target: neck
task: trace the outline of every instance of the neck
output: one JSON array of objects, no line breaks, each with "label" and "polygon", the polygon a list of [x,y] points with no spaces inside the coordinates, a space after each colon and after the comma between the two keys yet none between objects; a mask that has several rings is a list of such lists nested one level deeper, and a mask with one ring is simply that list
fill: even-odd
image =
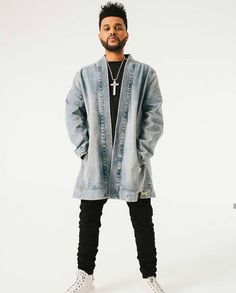
[{"label": "neck", "polygon": [[123,50],[120,52],[114,52],[106,51],[106,52],[105,56],[107,61],[121,61],[123,60],[125,56],[124,55]]}]

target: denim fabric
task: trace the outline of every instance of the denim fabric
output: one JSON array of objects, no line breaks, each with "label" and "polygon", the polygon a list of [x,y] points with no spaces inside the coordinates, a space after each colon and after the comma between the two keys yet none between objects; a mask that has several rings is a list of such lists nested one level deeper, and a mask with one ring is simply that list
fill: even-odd
[{"label": "denim fabric", "polygon": [[[152,276],[156,276],[157,257],[156,256],[157,253],[155,245],[155,240],[154,225],[152,221],[153,211],[150,198],[145,199],[140,199],[135,202],[127,202],[129,209],[130,217],[134,231],[137,250],[137,258],[139,262],[141,274],[145,278]],[[104,205],[107,201],[107,198],[102,200],[81,200],[80,208],[79,233],[79,242],[77,256],[78,268],[85,270],[88,274],[92,274],[95,268],[96,256],[98,252],[99,238],[99,230],[101,226],[101,217]],[[117,233],[122,233],[122,231],[118,231]]]},{"label": "denim fabric", "polygon": [[92,200],[110,198],[134,202],[138,200],[138,193],[143,191],[146,197],[156,197],[153,185],[152,173],[150,159],[153,155],[156,144],[163,132],[162,101],[157,75],[154,69],[147,64],[137,61],[129,54],[125,65],[121,88],[114,142],[112,147],[112,133],[110,107],[109,85],[108,72],[105,55],[95,63],[83,67],[75,74],[72,86],[67,95],[66,100],[65,114],[66,124],[69,136],[75,148],[74,150],[81,162],[73,193],[73,198]]}]

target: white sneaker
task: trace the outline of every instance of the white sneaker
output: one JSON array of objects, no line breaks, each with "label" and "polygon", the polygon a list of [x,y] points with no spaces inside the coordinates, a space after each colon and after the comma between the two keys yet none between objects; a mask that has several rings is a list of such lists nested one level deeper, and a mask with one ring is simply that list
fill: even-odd
[{"label": "white sneaker", "polygon": [[93,284],[94,279],[94,275],[88,275],[84,270],[78,269],[76,273],[76,280],[74,284],[69,288],[67,289],[66,293],[85,293],[90,292],[95,288]]},{"label": "white sneaker", "polygon": [[163,289],[162,289],[155,276],[153,276],[146,278],[142,278],[142,287],[144,291],[144,292],[149,293],[165,293]]}]

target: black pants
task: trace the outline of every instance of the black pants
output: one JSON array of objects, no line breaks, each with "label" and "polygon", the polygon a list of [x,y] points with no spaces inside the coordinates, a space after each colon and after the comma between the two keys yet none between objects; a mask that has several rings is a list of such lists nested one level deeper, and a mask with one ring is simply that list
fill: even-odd
[{"label": "black pants", "polygon": [[[150,197],[145,199],[140,199],[136,202],[126,202],[129,208],[130,217],[134,231],[137,250],[137,258],[139,262],[141,274],[143,278],[147,278],[149,276],[156,276],[156,266],[157,262],[155,242],[154,225],[152,221],[153,211]],[[79,234],[79,242],[77,256],[78,268],[79,268],[85,271],[89,274],[93,273],[95,266],[96,256],[98,251],[99,231],[101,224],[100,218],[101,218],[103,206],[107,202],[107,198],[100,200],[85,200],[81,199],[80,207]]]}]

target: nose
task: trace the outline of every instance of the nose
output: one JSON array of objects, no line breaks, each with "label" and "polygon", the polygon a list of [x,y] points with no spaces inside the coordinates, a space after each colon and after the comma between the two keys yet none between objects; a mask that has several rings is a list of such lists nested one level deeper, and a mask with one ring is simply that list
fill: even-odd
[{"label": "nose", "polygon": [[115,35],[116,37],[116,32],[115,28],[111,28],[110,36]]},{"label": "nose", "polygon": [[111,33],[109,37],[109,38],[113,36],[117,38],[116,33]]}]

